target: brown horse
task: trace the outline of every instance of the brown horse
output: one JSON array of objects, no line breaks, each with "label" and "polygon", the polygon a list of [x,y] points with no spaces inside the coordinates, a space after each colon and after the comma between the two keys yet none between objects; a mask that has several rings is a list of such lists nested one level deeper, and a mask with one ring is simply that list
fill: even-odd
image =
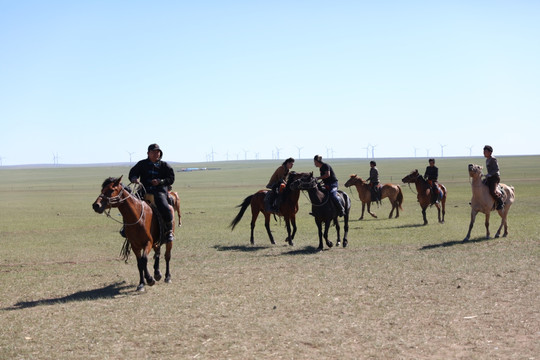
[{"label": "brown horse", "polygon": [[[364,211],[367,203],[367,211],[372,217],[377,218],[376,214],[372,213],[370,210],[372,200],[371,191],[371,186],[355,174],[350,176],[350,179],[345,183],[345,187],[356,186],[362,205],[362,211],[360,219],[361,221],[364,217]],[[400,186],[398,185],[388,183],[381,186],[381,199],[388,198],[392,206],[389,218],[392,218],[395,209],[396,213],[395,219],[399,217],[399,209],[402,210],[403,194]]]},{"label": "brown horse", "polygon": [[[408,175],[403,178],[401,182],[408,183],[413,183],[416,185],[417,197],[419,203],[422,209],[423,220],[425,225],[429,224],[426,217],[426,211],[427,207],[431,205],[435,205],[438,211],[438,219],[439,223],[444,223],[445,211],[445,206],[447,195],[447,191],[444,185],[438,183],[438,187],[440,202],[433,202],[431,191],[431,187],[427,181],[420,175],[417,168]],[[441,207],[442,209],[442,218],[441,215]]]},{"label": "brown horse", "polygon": [[180,203],[180,198],[177,192],[171,191],[169,191],[169,196],[172,198],[173,202],[172,206],[175,211],[177,212],[178,216],[178,226],[182,226],[181,216]]},{"label": "brown horse", "polygon": [[[148,203],[137,198],[121,184],[121,178],[111,178],[105,180],[102,185],[101,193],[92,206],[95,212],[101,214],[107,209],[114,207],[118,208],[123,218],[123,223],[127,239],[136,256],[140,279],[137,291],[144,291],[145,281],[150,286],[154,285],[155,281],[159,281],[162,277],[159,267],[160,247],[161,247],[159,222],[157,217]],[[171,256],[172,242],[167,242],[165,256],[166,266],[165,282],[171,282],[171,276],[169,266]],[[153,248],[154,250],[154,278],[150,274],[147,266],[148,260],[148,255]],[[129,246],[124,246],[124,255],[127,259],[129,252]]]},{"label": "brown horse", "polygon": [[[490,214],[495,208],[495,202],[489,191],[488,187],[482,181],[482,167],[478,165],[469,164],[468,169],[469,175],[472,179],[471,185],[472,187],[471,214],[471,219],[468,232],[464,240],[464,242],[468,241],[472,230],[477,213],[482,211],[485,215],[486,238],[490,239],[489,222]],[[507,217],[509,210],[515,199],[514,187],[500,183],[499,186],[504,191],[501,195],[503,197],[504,207],[503,209],[497,211],[501,219],[501,223],[496,233],[495,238],[498,238],[504,225],[504,230],[503,237],[507,237],[508,233]]]},{"label": "brown horse", "polygon": [[254,245],[254,229],[259,213],[262,213],[265,219],[265,227],[270,240],[271,244],[276,244],[270,229],[270,218],[272,214],[282,216],[285,220],[288,235],[285,241],[290,245],[294,245],[293,240],[297,230],[296,221],[296,214],[298,211],[298,202],[300,191],[291,189],[289,184],[293,181],[301,177],[303,173],[290,172],[287,183],[282,195],[283,199],[280,205],[279,212],[275,213],[266,210],[264,202],[265,197],[269,190],[261,190],[245,198],[243,202],[239,205],[240,210],[229,226],[232,231],[242,218],[248,206],[251,206],[252,219],[251,220],[251,228],[250,243]]}]

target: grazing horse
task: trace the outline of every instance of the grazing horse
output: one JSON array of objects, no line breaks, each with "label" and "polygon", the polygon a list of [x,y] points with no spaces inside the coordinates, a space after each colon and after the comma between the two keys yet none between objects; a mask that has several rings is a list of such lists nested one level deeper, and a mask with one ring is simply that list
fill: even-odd
[{"label": "grazing horse", "polygon": [[245,198],[243,202],[237,206],[240,210],[236,217],[231,222],[229,227],[233,230],[242,218],[248,206],[251,206],[252,219],[251,220],[251,228],[250,243],[254,245],[254,229],[259,213],[262,213],[265,219],[265,227],[270,240],[271,244],[276,244],[270,229],[270,218],[272,214],[284,217],[288,236],[285,241],[293,247],[293,240],[297,230],[296,221],[296,214],[298,211],[299,190],[291,190],[290,183],[304,174],[302,173],[290,172],[287,183],[281,195],[283,198],[279,208],[279,212],[275,213],[269,211],[265,208],[264,199],[269,190],[261,190]]},{"label": "grazing horse", "polygon": [[[101,193],[92,206],[95,212],[101,214],[107,209],[114,207],[118,208],[123,218],[123,223],[128,243],[124,246],[123,253],[126,260],[129,253],[129,244],[136,255],[140,279],[137,291],[144,291],[145,281],[150,286],[154,285],[155,281],[159,281],[162,277],[159,267],[160,248],[161,246],[159,221],[149,204],[145,201],[139,199],[133,195],[125,188],[121,182],[122,177],[118,178],[111,177],[105,180],[102,185]],[[166,265],[165,283],[171,282],[171,276],[169,266],[171,256],[172,242],[167,242],[165,255]],[[154,278],[150,274],[147,266],[148,260],[148,255],[153,248],[154,250]]]},{"label": "grazing horse", "polygon": [[[471,214],[471,219],[468,232],[464,240],[464,242],[468,241],[474,224],[477,213],[481,212],[485,214],[486,238],[490,239],[489,222],[490,214],[495,208],[495,201],[489,192],[488,186],[483,183],[482,178],[482,166],[470,164],[469,163],[468,168],[469,175],[472,179],[471,185],[472,187]],[[504,225],[504,230],[503,237],[507,237],[508,233],[507,217],[509,210],[515,199],[514,187],[500,183],[499,187],[503,192],[501,195],[503,196],[504,208],[497,211],[501,219],[501,223],[496,233],[495,238],[499,238],[501,230]]]},{"label": "grazing horse", "polygon": [[[364,211],[367,203],[367,211],[372,217],[377,218],[376,214],[372,213],[370,210],[372,200],[371,191],[371,186],[355,174],[350,176],[350,179],[345,183],[345,187],[356,186],[362,205],[362,211],[360,219],[361,221],[364,217]],[[402,210],[403,194],[400,186],[398,185],[388,183],[381,186],[381,200],[387,197],[392,205],[392,209],[388,218],[392,218],[395,209],[396,213],[395,219],[399,217],[399,209]]]},{"label": "grazing horse", "polygon": [[[323,234],[327,246],[331,248],[334,244],[328,240],[328,234],[330,225],[333,220],[336,227],[337,235],[336,247],[340,245],[340,227],[338,219],[338,210],[330,198],[330,193],[320,189],[316,179],[311,172],[294,181],[290,186],[294,189],[307,190],[312,204],[312,210],[311,214],[315,217],[315,221],[318,229],[319,243],[318,251],[323,251]],[[350,197],[342,191],[338,191],[338,196],[342,199],[344,206],[344,226],[343,247],[348,246],[348,223],[351,205]],[[324,235],[322,231],[322,225],[323,221],[325,225]]]},{"label": "grazing horse", "polygon": [[[426,216],[426,208],[431,205],[435,205],[438,211],[438,219],[439,223],[444,223],[445,211],[445,206],[447,195],[447,191],[444,185],[438,184],[439,195],[440,203],[432,201],[431,187],[427,181],[420,175],[417,169],[416,169],[402,179],[402,183],[414,183],[416,186],[417,194],[417,198],[422,210],[424,225],[427,225],[428,223]],[[441,215],[441,206],[442,208],[442,218]]]}]

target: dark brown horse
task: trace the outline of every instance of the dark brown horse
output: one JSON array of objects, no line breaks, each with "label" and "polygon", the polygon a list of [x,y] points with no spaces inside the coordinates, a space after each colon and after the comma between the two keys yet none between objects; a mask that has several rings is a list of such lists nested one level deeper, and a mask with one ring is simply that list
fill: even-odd
[{"label": "dark brown horse", "polygon": [[[371,191],[371,186],[355,174],[350,176],[350,179],[345,183],[345,187],[356,186],[362,205],[362,212],[359,220],[362,220],[364,216],[364,211],[367,203],[367,211],[372,217],[377,218],[376,214],[372,213],[370,210],[372,200]],[[399,185],[387,183],[381,186],[381,199],[388,198],[392,206],[389,218],[392,218],[395,209],[396,213],[395,219],[399,217],[399,210],[402,210],[403,194],[400,186]]]},{"label": "dark brown horse", "polygon": [[[330,197],[330,193],[320,189],[317,180],[312,173],[308,173],[291,183],[291,188],[308,191],[310,201],[312,205],[312,210],[311,215],[313,215],[318,229],[319,243],[318,251],[323,251],[323,236],[328,247],[331,248],[334,244],[327,238],[331,222],[335,223],[337,234],[337,239],[336,246],[340,246],[340,229],[338,211]],[[348,223],[351,205],[350,199],[346,193],[338,190],[338,196],[342,199],[344,206],[344,224],[343,247],[345,248],[348,244]],[[322,227],[323,222],[325,225],[324,233],[323,235]]]},{"label": "dark brown horse", "polygon": [[[160,247],[161,247],[159,222],[150,205],[145,201],[139,199],[133,195],[125,188],[121,182],[122,177],[116,178],[111,177],[105,180],[102,185],[101,193],[92,206],[95,212],[101,214],[107,209],[114,207],[118,209],[122,215],[124,228],[128,243],[136,256],[140,279],[137,291],[144,291],[145,281],[150,286],[154,285],[155,281],[159,281],[162,277],[159,267]],[[165,282],[171,282],[171,276],[169,266],[171,256],[172,242],[167,242],[165,256],[166,266]],[[154,250],[154,277],[151,276],[148,270],[148,255],[153,248]],[[129,247],[124,245],[124,255],[127,259],[129,252]]]},{"label": "dark brown horse", "polygon": [[[444,185],[438,184],[439,197],[440,201],[433,201],[431,186],[419,173],[417,169],[416,169],[402,179],[403,183],[413,183],[416,185],[417,197],[419,203],[422,209],[422,213],[424,222],[424,226],[428,224],[426,216],[426,210],[428,206],[435,205],[438,211],[438,219],[439,223],[444,223],[445,211],[445,206],[447,195],[447,191]],[[440,216],[442,211],[442,217]]]},{"label": "dark brown horse", "polygon": [[293,240],[297,230],[296,221],[296,214],[298,211],[299,190],[293,190],[289,187],[291,182],[301,177],[303,173],[290,172],[288,179],[288,183],[283,191],[279,212],[275,213],[269,211],[265,208],[264,199],[269,190],[261,190],[245,198],[243,202],[239,205],[240,211],[232,221],[230,225],[231,230],[234,230],[235,226],[240,222],[248,206],[251,206],[252,219],[251,220],[251,228],[250,243],[254,245],[254,229],[259,213],[262,213],[265,219],[265,227],[270,240],[271,244],[276,244],[270,229],[270,219],[272,214],[282,216],[285,220],[288,235],[285,241],[290,245],[294,245]]}]

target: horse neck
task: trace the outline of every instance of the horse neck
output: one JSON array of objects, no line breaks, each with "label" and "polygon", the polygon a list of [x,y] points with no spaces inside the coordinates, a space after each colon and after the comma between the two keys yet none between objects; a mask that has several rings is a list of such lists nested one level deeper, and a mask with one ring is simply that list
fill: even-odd
[{"label": "horse neck", "polygon": [[124,222],[129,222],[133,219],[137,220],[141,214],[143,204],[142,201],[137,199],[129,193],[126,189],[122,188],[122,198],[120,204],[118,205],[118,209],[124,218]]},{"label": "horse neck", "polygon": [[428,188],[429,186],[428,182],[420,176],[419,175],[415,181],[415,184],[418,192],[419,191],[420,191]]},{"label": "horse neck", "polygon": [[321,204],[323,201],[326,195],[325,193],[318,189],[318,187],[314,187],[309,189],[308,188],[308,193],[310,200],[312,204]]}]

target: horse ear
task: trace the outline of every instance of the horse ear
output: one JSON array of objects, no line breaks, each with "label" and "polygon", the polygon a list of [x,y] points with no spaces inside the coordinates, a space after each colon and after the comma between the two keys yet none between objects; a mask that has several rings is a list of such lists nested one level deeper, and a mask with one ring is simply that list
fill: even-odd
[{"label": "horse ear", "polygon": [[122,179],[123,175],[122,175],[115,181],[115,185],[116,187],[119,183],[120,185],[120,183]]},{"label": "horse ear", "polygon": [[351,174],[350,177],[352,178],[354,178],[358,175],[356,174]]}]

